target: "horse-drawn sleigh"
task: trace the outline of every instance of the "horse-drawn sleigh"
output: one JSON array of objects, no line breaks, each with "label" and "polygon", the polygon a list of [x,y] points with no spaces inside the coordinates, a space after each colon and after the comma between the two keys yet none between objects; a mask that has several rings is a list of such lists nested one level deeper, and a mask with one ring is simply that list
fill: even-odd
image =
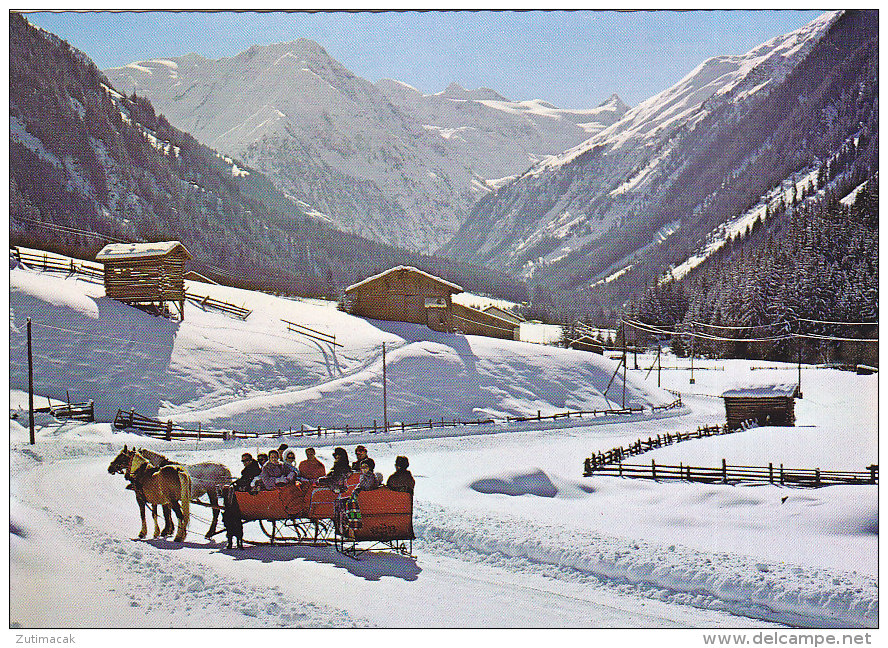
[{"label": "horse-drawn sleigh", "polygon": [[[122,473],[132,483],[141,512],[143,525],[139,538],[146,537],[145,506],[151,505],[155,523],[155,537],[171,535],[173,528],[170,510],[175,511],[180,520],[176,541],[184,539],[189,517],[189,504],[195,503],[211,507],[214,515],[206,538],[225,532],[242,536],[242,524],[256,521],[268,541],[246,541],[252,544],[334,546],[337,551],[352,557],[364,552],[380,548],[406,555],[412,555],[413,528],[412,523],[412,494],[384,487],[355,493],[360,475],[351,475],[340,492],[312,481],[297,481],[259,492],[236,491],[231,486],[231,473],[221,464],[210,463],[183,465],[171,462],[162,455],[143,449],[125,447],[108,467],[109,473]],[[157,525],[157,506],[163,507],[165,526],[162,532]],[[227,528],[217,531],[216,524],[220,510]],[[211,501],[207,505],[197,499],[206,493]],[[217,504],[221,494],[224,506]]]},{"label": "horse-drawn sleigh", "polygon": [[384,486],[355,493],[360,476],[355,474],[348,479],[343,492],[337,492],[328,487],[309,482],[294,482],[256,493],[235,491],[233,501],[237,505],[242,521],[257,521],[269,544],[300,544],[323,545],[332,543],[337,550],[353,557],[360,553],[377,548],[383,548],[405,555],[412,555],[412,542],[415,537],[412,524],[412,494],[393,490]]}]

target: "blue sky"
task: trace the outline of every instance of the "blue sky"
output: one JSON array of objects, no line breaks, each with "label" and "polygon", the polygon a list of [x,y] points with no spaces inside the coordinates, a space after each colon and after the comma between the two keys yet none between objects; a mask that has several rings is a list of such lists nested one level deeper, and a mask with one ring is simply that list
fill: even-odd
[{"label": "blue sky", "polygon": [[563,108],[592,108],[615,92],[631,106],[674,84],[706,58],[726,54],[740,54],[773,37],[799,28],[823,12],[794,10],[788,11],[496,12],[276,13],[29,13],[28,20],[56,34],[88,54],[100,68],[114,67],[138,60],[177,56],[193,52],[212,58],[232,56],[256,44],[270,44],[304,37],[314,40],[352,72],[371,81],[389,77],[410,84],[425,93],[439,92],[454,80],[465,88],[488,87],[513,100],[543,99]]}]

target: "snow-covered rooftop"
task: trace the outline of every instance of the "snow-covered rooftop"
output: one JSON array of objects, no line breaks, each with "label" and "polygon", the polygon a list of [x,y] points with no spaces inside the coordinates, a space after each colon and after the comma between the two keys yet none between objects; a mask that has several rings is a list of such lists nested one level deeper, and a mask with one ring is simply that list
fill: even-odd
[{"label": "snow-covered rooftop", "polygon": [[123,243],[106,245],[96,256],[97,261],[113,260],[129,258],[151,257],[156,256],[163,256],[173,251],[179,246],[189,259],[191,255],[180,241],[169,241],[167,242],[141,243]]},{"label": "snow-covered rooftop", "polygon": [[783,383],[783,384],[766,385],[751,387],[741,387],[728,390],[723,393],[721,397],[793,397],[798,389],[796,384]]},{"label": "snow-covered rooftop", "polygon": [[403,271],[419,274],[429,279],[434,282],[449,288],[458,293],[464,290],[462,287],[420,270],[411,266],[397,266],[378,274],[370,277],[361,281],[346,288],[346,293],[350,292],[358,288],[366,285],[392,273]]}]

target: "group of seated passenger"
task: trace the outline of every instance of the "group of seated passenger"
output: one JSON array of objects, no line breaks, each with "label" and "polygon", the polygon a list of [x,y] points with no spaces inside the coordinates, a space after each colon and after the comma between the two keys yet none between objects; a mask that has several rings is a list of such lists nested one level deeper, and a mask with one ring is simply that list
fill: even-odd
[{"label": "group of seated passenger", "polygon": [[[244,453],[241,458],[243,465],[241,476],[233,483],[236,490],[268,490],[296,481],[307,482],[328,487],[337,492],[345,492],[347,479],[355,472],[360,473],[360,480],[354,492],[373,490],[383,485],[382,474],[375,472],[375,461],[368,456],[366,447],[360,445],[355,448],[356,461],[350,464],[347,451],[340,446],[333,451],[334,464],[328,473],[323,463],[316,458],[315,448],[305,448],[306,459],[295,466],[295,454],[291,449],[284,454],[288,446],[282,443],[279,448],[258,454],[255,461],[250,453]],[[409,462],[406,456],[398,456],[395,461],[395,471],[384,484],[391,490],[413,493],[415,481],[408,468]]]}]

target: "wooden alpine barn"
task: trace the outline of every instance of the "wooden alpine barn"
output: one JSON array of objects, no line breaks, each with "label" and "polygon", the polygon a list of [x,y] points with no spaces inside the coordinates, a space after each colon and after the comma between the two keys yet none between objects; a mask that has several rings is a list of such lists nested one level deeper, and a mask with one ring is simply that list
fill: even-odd
[{"label": "wooden alpine barn", "polygon": [[453,302],[452,295],[464,292],[462,287],[409,266],[397,266],[348,287],[345,291],[345,308],[350,314],[373,319],[424,324],[435,331],[515,339],[518,327],[505,320]]},{"label": "wooden alpine barn", "polygon": [[409,266],[397,266],[346,288],[346,310],[351,314],[374,319],[424,324],[437,331],[454,332],[452,295],[463,292],[462,287]]},{"label": "wooden alpine barn", "polygon": [[184,284],[185,262],[193,257],[179,241],[168,242],[108,244],[96,256],[96,261],[104,263],[104,283],[107,296],[150,312],[167,313],[166,302],[175,302],[178,306],[180,319],[184,320],[185,289]]},{"label": "wooden alpine barn", "polygon": [[796,385],[773,385],[760,387],[732,389],[725,392],[722,396],[724,400],[728,428],[732,430],[739,429],[746,422],[752,421],[761,426],[794,426],[795,421],[794,408],[794,401],[799,389]]}]

